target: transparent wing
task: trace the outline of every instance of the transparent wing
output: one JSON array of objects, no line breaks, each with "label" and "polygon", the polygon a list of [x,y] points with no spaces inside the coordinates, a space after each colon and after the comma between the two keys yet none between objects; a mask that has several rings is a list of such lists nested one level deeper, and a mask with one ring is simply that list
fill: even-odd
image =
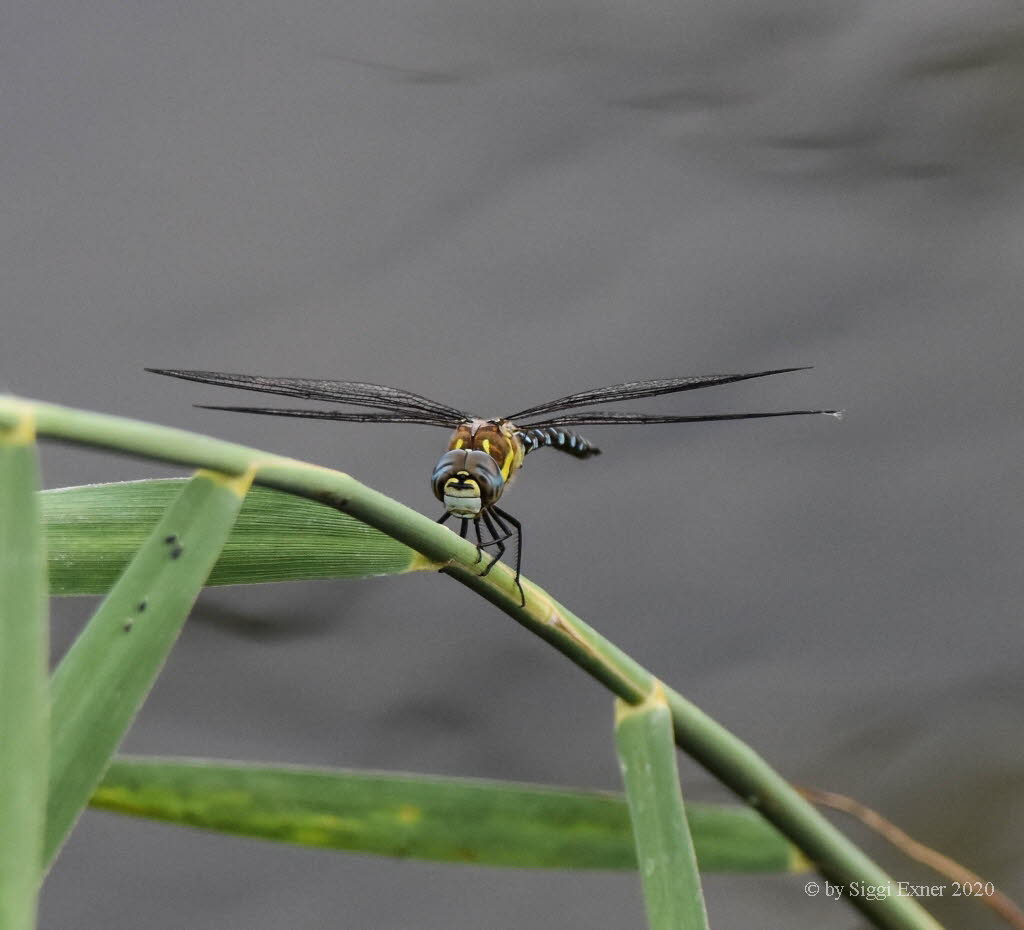
[{"label": "transparent wing", "polygon": [[828,415],[841,418],[841,412],[836,410],[796,410],[794,411],[764,412],[704,415],[652,415],[635,413],[601,412],[571,414],[529,423],[516,423],[523,430],[552,427],[567,427],[585,425],[640,424],[699,422],[809,415]]},{"label": "transparent wing", "polygon": [[422,415],[408,414],[397,412],[354,412],[280,408],[269,408],[234,406],[194,405],[199,408],[205,409],[302,418],[324,419],[338,421],[380,423],[407,423],[431,425],[452,428],[456,423],[451,420]]},{"label": "transparent wing", "polygon": [[[368,383],[298,378],[274,378],[252,375],[202,371],[147,368],[150,372],[187,380],[266,393],[309,399],[344,403],[387,410],[408,416],[419,417],[437,425],[453,425],[472,418],[466,412],[411,392],[392,387]],[[246,408],[256,413],[259,408]]]},{"label": "transparent wing", "polygon": [[521,418],[532,417],[576,407],[661,395],[801,370],[810,366],[803,366],[751,373],[698,376],[630,382],[594,389],[573,394],[510,414],[506,419],[516,422]]}]

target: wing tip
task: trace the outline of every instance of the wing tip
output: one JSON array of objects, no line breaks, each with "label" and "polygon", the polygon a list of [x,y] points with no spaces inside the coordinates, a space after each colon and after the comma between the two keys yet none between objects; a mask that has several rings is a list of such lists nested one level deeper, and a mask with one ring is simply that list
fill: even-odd
[{"label": "wing tip", "polygon": [[815,367],[812,365],[805,365],[801,366],[786,367],[759,372],[757,376],[766,376],[785,373],[789,373],[799,371],[810,370]]},{"label": "wing tip", "polygon": [[145,367],[143,370],[147,372],[167,376],[187,379],[195,375],[205,374],[205,372],[181,369],[167,369],[161,368]]}]

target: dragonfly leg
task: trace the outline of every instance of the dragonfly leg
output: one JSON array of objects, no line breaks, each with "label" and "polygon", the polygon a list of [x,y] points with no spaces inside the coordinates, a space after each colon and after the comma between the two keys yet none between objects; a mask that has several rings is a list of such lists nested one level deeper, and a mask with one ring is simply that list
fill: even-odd
[{"label": "dragonfly leg", "polygon": [[[469,520],[466,518],[461,518],[459,533],[460,537],[464,539],[467,537]],[[436,522],[443,525],[454,515],[450,512],[446,511]],[[482,555],[478,543],[478,555],[476,562],[481,561]],[[479,542],[479,530],[477,527],[477,536]]]},{"label": "dragonfly leg", "polygon": [[503,537],[499,537],[498,531],[496,529],[490,515],[487,511],[483,511],[481,516],[492,538],[489,544],[493,544],[497,546],[497,551],[493,558],[482,573],[481,577],[486,576],[504,553],[506,548],[503,541]]},{"label": "dragonfly leg", "polygon": [[484,555],[484,546],[488,545],[483,540],[480,535],[480,517],[473,517],[473,529],[476,530],[476,561],[472,564],[478,565],[483,561]]},{"label": "dragonfly leg", "polygon": [[[515,557],[515,583],[519,590],[521,598],[521,606],[525,606],[526,601],[525,592],[520,582],[522,545],[522,526],[519,520],[497,507],[492,507],[492,513],[500,528],[510,536],[514,534],[516,538]],[[508,529],[504,521],[508,521],[514,528],[514,533]]]},{"label": "dragonfly leg", "polygon": [[[477,554],[474,564],[478,564],[482,561],[484,553],[481,535],[480,521],[479,517],[473,517],[473,524],[476,538]],[[465,522],[468,524],[468,518]]]},{"label": "dragonfly leg", "polygon": [[[501,527],[504,532],[500,535],[492,526],[492,538],[485,542],[481,543],[481,548],[485,549],[498,544],[510,538],[514,534],[509,531],[508,532],[506,527]],[[495,522],[497,522],[497,518],[495,516]]]}]

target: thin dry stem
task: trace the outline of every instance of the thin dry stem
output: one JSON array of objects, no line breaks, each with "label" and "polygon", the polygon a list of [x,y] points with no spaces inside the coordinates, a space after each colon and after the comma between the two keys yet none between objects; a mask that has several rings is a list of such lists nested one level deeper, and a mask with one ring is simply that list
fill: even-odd
[{"label": "thin dry stem", "polygon": [[923,864],[951,880],[960,884],[982,889],[979,898],[1016,930],[1024,930],[1024,911],[1007,895],[997,890],[987,894],[984,889],[991,885],[980,876],[951,858],[916,840],[879,813],[851,797],[841,794],[814,788],[796,786],[798,791],[807,799],[813,803],[851,815],[912,859]]}]

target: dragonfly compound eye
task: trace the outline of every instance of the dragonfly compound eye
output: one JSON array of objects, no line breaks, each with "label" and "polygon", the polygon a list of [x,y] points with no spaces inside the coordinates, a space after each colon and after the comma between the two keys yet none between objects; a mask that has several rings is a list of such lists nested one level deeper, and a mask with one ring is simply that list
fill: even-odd
[{"label": "dragonfly compound eye", "polygon": [[475,517],[490,506],[500,497],[505,482],[498,466],[489,454],[476,450],[450,450],[443,455],[435,467],[432,479],[432,486],[435,496],[444,503],[448,512],[461,517]]}]

